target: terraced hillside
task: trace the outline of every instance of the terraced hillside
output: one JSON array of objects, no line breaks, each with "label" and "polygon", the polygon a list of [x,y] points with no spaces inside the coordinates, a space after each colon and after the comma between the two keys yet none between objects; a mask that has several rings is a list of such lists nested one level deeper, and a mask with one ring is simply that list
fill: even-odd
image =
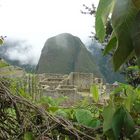
[{"label": "terraced hillside", "polygon": [[5,60],[0,59],[0,77],[6,77],[10,78],[21,77],[25,74],[25,71],[22,69],[18,67],[10,65],[4,61]]}]

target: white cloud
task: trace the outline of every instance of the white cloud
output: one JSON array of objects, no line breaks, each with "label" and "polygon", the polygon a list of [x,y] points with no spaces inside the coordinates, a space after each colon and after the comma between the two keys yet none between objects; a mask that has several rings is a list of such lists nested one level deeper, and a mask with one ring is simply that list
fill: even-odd
[{"label": "white cloud", "polygon": [[37,59],[39,58],[40,52],[47,38],[56,35],[60,33],[67,32],[71,33],[74,35],[78,36],[85,42],[90,34],[92,30],[92,26],[94,25],[94,21],[92,17],[88,15],[82,15],[80,12],[81,9],[83,9],[82,5],[85,4],[91,7],[91,3],[95,3],[97,6],[98,0],[0,0],[0,16],[1,20],[0,27],[0,34],[3,35],[7,35],[7,37],[12,38],[10,37],[15,38],[27,40],[33,47],[33,53],[36,54]]}]

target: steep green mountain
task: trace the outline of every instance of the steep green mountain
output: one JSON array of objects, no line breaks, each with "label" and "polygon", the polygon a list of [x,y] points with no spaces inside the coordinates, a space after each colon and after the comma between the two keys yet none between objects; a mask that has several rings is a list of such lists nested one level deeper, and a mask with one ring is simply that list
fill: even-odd
[{"label": "steep green mountain", "polygon": [[95,74],[96,76],[100,76],[102,75],[99,70],[98,65],[97,67],[96,61],[92,54],[87,50],[85,46],[81,41],[79,38],[67,33],[64,33],[48,39],[45,44],[43,48],[36,70],[37,73],[61,73],[80,72],[91,72]]}]

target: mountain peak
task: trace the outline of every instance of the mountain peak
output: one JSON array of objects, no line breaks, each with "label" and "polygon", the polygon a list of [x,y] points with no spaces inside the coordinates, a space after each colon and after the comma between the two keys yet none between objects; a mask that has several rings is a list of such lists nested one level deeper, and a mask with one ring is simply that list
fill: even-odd
[{"label": "mountain peak", "polygon": [[56,36],[49,38],[46,42],[42,50],[42,51],[38,64],[37,69],[37,73],[64,73],[62,74],[73,72],[89,72],[94,73],[98,75],[100,75],[98,69],[98,68],[92,55],[86,48],[85,46],[79,38],[68,33],[63,33]]}]

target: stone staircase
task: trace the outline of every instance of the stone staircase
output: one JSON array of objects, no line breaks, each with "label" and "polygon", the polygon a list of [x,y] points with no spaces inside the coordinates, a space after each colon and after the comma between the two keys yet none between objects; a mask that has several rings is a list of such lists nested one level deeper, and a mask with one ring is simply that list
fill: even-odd
[{"label": "stone staircase", "polygon": [[67,75],[62,75],[51,74],[44,76],[44,77],[42,81],[40,81],[40,85],[42,86],[43,91],[43,95],[48,96],[50,96],[54,98],[65,97],[69,97],[63,102],[63,106],[64,105],[66,106],[71,104],[71,105],[77,102],[77,100],[79,100],[83,97],[79,94],[76,93],[78,93],[77,88],[75,85],[71,84],[70,84],[69,80],[69,76]]},{"label": "stone staircase", "polygon": [[67,96],[68,95],[69,96],[70,95],[75,96],[77,92],[77,88],[73,85],[59,85],[56,89],[57,92],[62,95]]},{"label": "stone staircase", "polygon": [[46,74],[45,76],[44,74],[44,79],[41,79],[39,83],[40,83],[40,84],[43,88],[44,89],[55,90],[61,82],[65,79],[66,75],[62,75],[56,74],[52,75],[54,74]]}]

